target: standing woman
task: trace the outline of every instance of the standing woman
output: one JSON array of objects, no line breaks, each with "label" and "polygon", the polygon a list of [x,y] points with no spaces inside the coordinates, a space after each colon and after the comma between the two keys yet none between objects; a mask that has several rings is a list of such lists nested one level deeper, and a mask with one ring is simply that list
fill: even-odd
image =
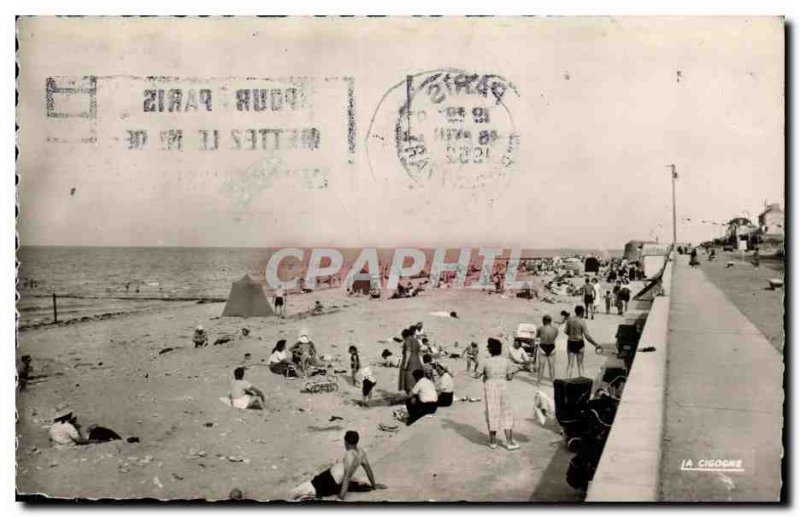
[{"label": "standing woman", "polygon": [[420,343],[414,336],[414,328],[407,328],[402,331],[403,343],[403,355],[400,368],[399,377],[399,391],[410,392],[416,383],[416,380],[413,376],[413,372],[418,369],[422,371],[423,367],[420,355]]},{"label": "standing woman", "polygon": [[513,441],[513,415],[507,391],[507,384],[513,376],[513,369],[508,359],[502,356],[502,343],[497,339],[489,337],[488,344],[489,358],[485,361],[482,372],[486,405],[486,417],[490,440],[489,447],[493,449],[497,447],[496,438],[497,430],[502,428],[506,437],[506,449],[511,450],[519,449],[519,445]]}]

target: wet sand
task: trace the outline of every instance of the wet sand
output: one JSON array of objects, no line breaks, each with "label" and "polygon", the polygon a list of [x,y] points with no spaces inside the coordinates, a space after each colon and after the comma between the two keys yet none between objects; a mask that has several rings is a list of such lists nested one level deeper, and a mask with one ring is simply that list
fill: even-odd
[{"label": "wet sand", "polygon": [[[429,419],[391,433],[378,429],[378,423],[394,423],[391,406],[359,407],[360,388],[350,385],[347,349],[351,343],[359,347],[362,363],[375,362],[385,347],[399,354],[401,345],[392,340],[404,326],[422,320],[432,341],[454,351],[475,339],[482,345],[501,330],[510,335],[521,322],[539,323],[545,312],[555,317],[563,309],[572,310],[579,298],[556,304],[486,294],[480,291],[440,289],[409,299],[372,301],[334,289],[289,298],[289,318],[218,318],[224,304],[201,304],[68,326],[36,329],[20,333],[18,354],[31,354],[37,379],[18,398],[17,490],[21,493],[40,493],[55,497],[194,499],[224,500],[235,487],[251,500],[286,499],[289,489],[342,458],[344,430],[356,429],[372,460],[379,481],[389,489],[348,497],[354,500],[579,500],[583,496],[567,486],[563,478],[569,458],[554,427],[541,427],[532,420],[533,376],[523,372],[510,382],[521,451],[490,450],[483,441],[487,439],[482,403],[458,402]],[[284,337],[292,345],[301,329],[307,329],[319,352],[333,357],[337,368],[348,372],[338,376],[338,393],[301,394],[302,380],[287,380],[269,371],[265,365],[276,340]],[[62,450],[49,448],[47,429],[58,408],[69,405],[84,426],[94,423],[113,429],[125,438],[136,435],[141,443],[114,442]],[[218,400],[227,395],[234,367],[249,366],[246,378],[267,394],[268,411],[235,411]],[[203,323],[212,341],[224,333],[236,333],[246,324],[251,330],[250,337],[197,350],[191,344],[192,329]],[[483,397],[482,382],[465,376],[462,359],[443,359],[455,373],[456,396]],[[609,344],[622,317],[601,315],[590,324],[594,337]],[[372,367],[378,381],[374,398],[396,393],[397,369]],[[594,377],[605,359],[589,350],[586,356],[587,376]],[[291,317],[312,307],[317,299],[333,312],[319,316]],[[565,343],[557,345],[556,374],[563,377],[566,364]],[[429,315],[434,311],[457,311],[459,320]],[[436,483],[419,477],[420,472],[436,473]],[[552,396],[552,386],[546,381],[541,389]]]}]

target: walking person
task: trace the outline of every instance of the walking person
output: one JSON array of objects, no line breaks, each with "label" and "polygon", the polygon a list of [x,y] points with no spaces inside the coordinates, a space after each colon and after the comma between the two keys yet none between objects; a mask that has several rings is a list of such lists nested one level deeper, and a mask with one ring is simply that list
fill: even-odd
[{"label": "walking person", "polygon": [[584,286],[583,287],[583,297],[585,312],[590,319],[594,319],[594,301],[595,291],[594,286],[590,283],[590,279],[586,277]]},{"label": "walking person", "polygon": [[566,378],[572,378],[573,367],[577,362],[578,377],[583,377],[584,373],[583,363],[585,346],[584,342],[584,338],[598,349],[602,350],[602,347],[593,339],[588,330],[588,327],[584,318],[584,310],[582,306],[578,305],[575,309],[575,315],[568,318],[565,327],[565,331],[568,341],[567,340],[568,363],[566,371]]},{"label": "walking person", "polygon": [[506,449],[511,450],[519,449],[519,445],[513,440],[513,426],[514,420],[510,402],[507,391],[507,384],[513,377],[514,370],[507,358],[502,356],[502,344],[498,339],[489,338],[487,346],[490,356],[485,362],[482,369],[482,374],[484,385],[485,410],[490,442],[489,446],[492,450],[497,448],[496,436],[498,429],[503,429],[506,439]]},{"label": "walking person", "polygon": [[600,303],[602,296],[602,291],[597,277],[592,279],[592,284],[594,292],[594,296],[593,301],[594,301],[593,308],[593,317],[600,312]]}]

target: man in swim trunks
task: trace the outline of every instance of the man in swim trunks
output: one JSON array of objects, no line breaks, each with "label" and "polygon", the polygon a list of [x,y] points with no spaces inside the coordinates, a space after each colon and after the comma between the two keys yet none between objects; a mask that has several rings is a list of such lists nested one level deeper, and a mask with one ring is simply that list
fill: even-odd
[{"label": "man in swim trunks", "polygon": [[594,286],[590,283],[590,279],[586,277],[584,286],[583,287],[583,297],[585,312],[590,319],[594,319],[594,299],[595,291]]},{"label": "man in swim trunks", "polygon": [[536,334],[538,353],[542,354],[545,360],[539,362],[539,368],[537,378],[537,386],[541,384],[544,368],[546,363],[552,383],[554,380],[554,374],[555,368],[554,364],[555,356],[555,345],[558,334],[558,328],[552,325],[552,319],[549,315],[545,315],[542,320],[544,324],[537,329]]},{"label": "man in swim trunks", "polygon": [[286,317],[285,316],[286,299],[286,292],[283,287],[279,287],[274,294],[274,302],[276,315],[282,318]]},{"label": "man in swim trunks", "polygon": [[584,310],[583,306],[579,305],[575,309],[575,315],[568,318],[565,327],[565,332],[567,336],[567,341],[568,363],[566,371],[566,378],[571,378],[573,366],[577,361],[578,376],[582,377],[584,372],[583,368],[584,348],[584,338],[598,349],[602,350],[602,348],[592,337],[589,333],[587,324],[583,317],[584,315]]},{"label": "man in swim trunks", "polygon": [[[337,494],[340,500],[344,500],[348,491],[366,491],[385,488],[385,486],[375,482],[374,474],[370,465],[365,451],[358,448],[359,434],[355,431],[347,431],[344,438],[345,444],[345,455],[343,460],[292,490],[291,495],[293,500],[328,497]],[[369,484],[351,479],[353,475],[359,467],[363,467],[369,480]]]}]

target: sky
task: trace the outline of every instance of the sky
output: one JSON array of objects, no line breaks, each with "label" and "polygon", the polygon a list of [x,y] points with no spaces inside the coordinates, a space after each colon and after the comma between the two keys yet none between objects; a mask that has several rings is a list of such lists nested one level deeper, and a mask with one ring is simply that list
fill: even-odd
[{"label": "sky", "polygon": [[[304,18],[272,19],[19,19],[19,233],[22,245],[215,246],[414,246],[620,249],[629,239],[671,240],[671,168],[675,164],[678,240],[696,242],[722,235],[721,223],[739,215],[755,219],[766,203],[784,202],[784,27],[781,18],[563,18],[378,19]],[[506,91],[500,98],[477,88],[448,91],[446,78],[473,74]],[[268,109],[239,111],[237,90],[265,90]],[[181,99],[162,111],[147,111],[149,91],[180,90]],[[161,132],[182,130],[182,151],[162,149]],[[201,131],[218,131],[218,150],[202,149]],[[97,76],[95,93],[69,91],[68,86],[87,86],[84,76]],[[415,161],[405,146],[422,142],[427,161]],[[130,131],[147,132],[146,145],[131,150]],[[497,137],[483,147],[476,137],[483,128]],[[476,122],[474,108],[489,114],[487,122]],[[91,97],[97,108],[88,117],[66,116],[89,111]],[[410,127],[417,140],[397,138]],[[436,95],[436,83],[448,94],[440,103]],[[211,91],[212,103],[204,105],[202,90]],[[458,131],[470,133],[466,140],[451,140]],[[57,89],[46,94],[49,77]],[[284,140],[275,149],[277,129]],[[479,146],[490,158],[476,155]]]}]

